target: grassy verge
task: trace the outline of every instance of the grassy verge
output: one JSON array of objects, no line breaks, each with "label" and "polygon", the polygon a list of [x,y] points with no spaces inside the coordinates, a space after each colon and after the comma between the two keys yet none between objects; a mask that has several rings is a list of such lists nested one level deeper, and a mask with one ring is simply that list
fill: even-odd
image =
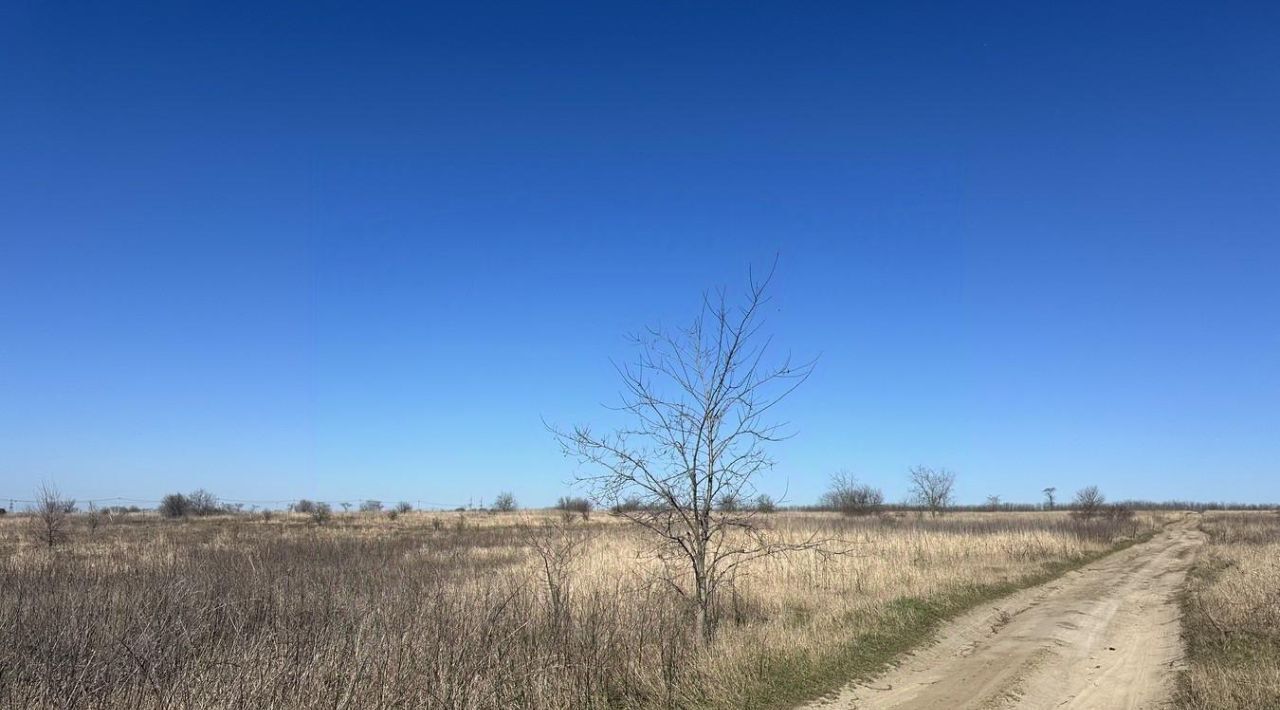
[{"label": "grassy verge", "polygon": [[1020,590],[1046,583],[1066,573],[1083,567],[1105,556],[1150,539],[1155,534],[1151,532],[1124,540],[1101,552],[1049,564],[1039,572],[1002,584],[968,586],[925,598],[901,597],[891,602],[877,629],[851,638],[834,653],[820,655],[797,654],[762,657],[757,686],[734,701],[734,708],[764,710],[790,707],[838,690],[851,682],[873,677],[904,653],[931,640],[943,623],[975,608]]},{"label": "grassy verge", "polygon": [[1207,514],[1200,528],[1209,535],[1209,543],[1195,563],[1181,598],[1183,617],[1183,635],[1187,656],[1187,668],[1182,674],[1176,705],[1186,709],[1280,708],[1280,516],[1234,513]]}]

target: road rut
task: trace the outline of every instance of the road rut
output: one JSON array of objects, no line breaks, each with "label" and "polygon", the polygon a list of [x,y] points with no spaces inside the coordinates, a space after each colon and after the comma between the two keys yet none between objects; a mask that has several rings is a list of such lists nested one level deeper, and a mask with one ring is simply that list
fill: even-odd
[{"label": "road rut", "polygon": [[1195,528],[1196,518],[1190,516],[1169,526],[1148,541],[1110,555],[1051,582],[1013,594],[991,605],[964,615],[942,627],[937,642],[908,656],[897,666],[876,679],[844,688],[838,695],[804,706],[807,710],[880,709],[1051,708],[1058,710],[1162,708],[1168,705],[1181,656],[1177,594],[1204,535]]}]

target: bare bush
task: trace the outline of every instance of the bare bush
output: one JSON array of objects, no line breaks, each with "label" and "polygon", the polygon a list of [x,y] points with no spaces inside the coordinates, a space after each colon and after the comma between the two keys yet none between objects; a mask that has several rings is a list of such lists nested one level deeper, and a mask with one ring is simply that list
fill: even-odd
[{"label": "bare bush", "polygon": [[923,466],[915,466],[909,472],[912,501],[928,510],[933,517],[942,516],[954,502],[953,493],[955,474],[945,469],[934,469]]},{"label": "bare bush", "polygon": [[56,487],[51,484],[42,484],[36,492],[30,523],[30,528],[34,537],[51,549],[69,540],[70,514],[75,510],[75,501],[62,498]]},{"label": "bare bush", "polygon": [[172,493],[164,496],[159,505],[158,511],[162,517],[169,518],[174,518],[185,517],[190,511],[190,505],[186,495],[179,493]]},{"label": "bare bush", "polygon": [[1077,491],[1073,503],[1073,516],[1083,520],[1091,520],[1099,515],[1105,502],[1105,497],[1096,485],[1091,485]]},{"label": "bare bush", "polygon": [[399,501],[392,509],[401,514],[409,513],[413,511],[413,505],[407,501]]},{"label": "bare bush", "polygon": [[215,495],[204,489],[198,489],[187,496],[191,514],[198,516],[206,516],[213,515],[225,512]]},{"label": "bare bush", "polygon": [[364,500],[359,507],[359,511],[363,513],[377,514],[383,510],[383,503],[378,500]]},{"label": "bare bush", "polygon": [[588,540],[588,534],[573,524],[574,518],[570,517],[559,521],[547,520],[540,526],[523,526],[528,541],[538,557],[547,591],[548,614],[553,630],[562,631],[569,622],[569,598],[571,587],[571,568],[582,547]]},{"label": "bare bush", "polygon": [[327,524],[332,517],[332,510],[330,504],[323,502],[315,502],[310,508],[308,514],[313,522],[319,525]]},{"label": "bare bush", "polygon": [[589,519],[593,506],[592,502],[588,498],[580,497],[576,497],[562,496],[558,501],[556,507],[559,510],[567,517],[580,516],[584,521]]},{"label": "bare bush", "polygon": [[100,527],[107,522],[108,511],[97,508],[91,501],[88,505],[85,518],[90,534],[96,534]]},{"label": "bare bush", "polygon": [[762,493],[756,497],[754,505],[757,512],[765,514],[770,514],[777,511],[777,505],[773,498],[767,494]]},{"label": "bare bush", "polygon": [[883,505],[884,497],[882,491],[867,484],[859,484],[853,475],[842,470],[832,476],[828,489],[822,496],[819,502],[821,507],[840,512],[846,515],[855,516],[871,515],[877,513]]},{"label": "bare bush", "polygon": [[514,495],[510,492],[504,492],[498,494],[493,503],[492,509],[497,512],[515,512],[518,508],[518,504]]},{"label": "bare bush", "polygon": [[646,508],[646,502],[636,495],[630,495],[621,500],[614,502],[610,508],[610,512],[616,515],[620,515],[642,511]]}]

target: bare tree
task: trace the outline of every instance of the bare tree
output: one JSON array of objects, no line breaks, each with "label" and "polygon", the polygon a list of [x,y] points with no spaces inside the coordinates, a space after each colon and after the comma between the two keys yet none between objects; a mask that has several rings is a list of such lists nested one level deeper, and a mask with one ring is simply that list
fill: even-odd
[{"label": "bare tree", "polygon": [[518,509],[518,504],[514,495],[510,492],[501,492],[495,499],[493,505],[493,510],[499,512],[513,512]]},{"label": "bare tree", "polygon": [[41,484],[36,493],[30,521],[31,530],[36,539],[44,543],[51,549],[69,539],[70,515],[75,509],[74,501],[62,498],[57,488],[50,484]]},{"label": "bare tree", "polygon": [[767,514],[777,512],[777,504],[771,496],[765,493],[761,493],[757,497],[754,504],[757,512]]},{"label": "bare tree", "polygon": [[184,494],[178,493],[172,493],[164,496],[159,505],[158,510],[163,518],[174,518],[185,517],[190,511],[191,506],[188,499]]},{"label": "bare tree", "polygon": [[323,525],[329,522],[332,516],[332,508],[328,503],[322,502],[315,502],[310,505],[308,509],[308,514],[317,525]]},{"label": "bare tree", "polygon": [[774,366],[764,362],[770,340],[761,334],[761,311],[769,278],[751,281],[743,304],[731,305],[724,289],[704,296],[701,311],[687,328],[674,330],[650,329],[634,339],[639,351],[636,362],[615,366],[623,383],[622,403],[616,409],[629,417],[633,423],[610,434],[598,434],[586,425],[565,432],[553,429],[567,454],[589,468],[578,475],[597,501],[652,534],[669,572],[664,581],[693,603],[695,625],[705,642],[714,634],[713,604],[720,586],[731,579],[746,561],[802,547],[818,547],[817,542],[785,543],[755,524],[756,510],[718,510],[716,504],[728,496],[735,501],[750,500],[755,492],[753,481],[773,465],[765,446],[784,437],[783,424],[766,421],[776,404],[808,378],[813,363],[794,364],[786,357]]},{"label": "bare tree", "polygon": [[884,503],[884,496],[882,491],[867,484],[859,484],[854,476],[845,470],[832,475],[828,490],[821,497],[819,503],[822,507],[838,511],[846,515],[853,516],[871,515],[877,513]]},{"label": "bare tree", "polygon": [[734,492],[730,491],[722,494],[716,502],[716,505],[719,511],[729,513],[737,512],[742,509],[742,502],[739,496]]},{"label": "bare tree", "polygon": [[224,511],[217,498],[210,492],[204,489],[199,489],[189,494],[187,498],[191,514],[198,516],[205,516],[217,514]]},{"label": "bare tree", "polygon": [[567,519],[571,519],[576,515],[580,515],[583,521],[589,520],[590,514],[592,510],[592,503],[588,498],[580,497],[563,496],[558,500],[556,508],[561,511],[563,517]]},{"label": "bare tree", "polygon": [[987,509],[992,512],[998,511],[1001,505],[1001,496],[995,494],[987,496],[986,504]]},{"label": "bare tree", "polygon": [[915,503],[928,509],[933,516],[941,516],[953,503],[953,489],[955,481],[955,474],[945,469],[934,469],[923,466],[917,466],[909,470],[911,496]]},{"label": "bare tree", "polygon": [[1088,521],[1101,513],[1105,501],[1105,497],[1096,485],[1091,485],[1077,491],[1073,504],[1075,516]]},{"label": "bare tree", "polygon": [[1051,486],[1043,489],[1046,500],[1045,508],[1052,511],[1055,507],[1055,501],[1056,487]]},{"label": "bare tree", "polygon": [[362,502],[359,507],[359,511],[363,513],[380,513],[383,509],[383,503],[378,500],[369,499]]},{"label": "bare tree", "polygon": [[540,526],[521,525],[530,544],[539,558],[548,595],[548,611],[554,629],[561,630],[565,628],[569,617],[569,597],[572,578],[572,567],[582,548],[589,539],[589,532],[574,525],[576,518],[571,515],[563,518],[559,521],[547,520]]}]

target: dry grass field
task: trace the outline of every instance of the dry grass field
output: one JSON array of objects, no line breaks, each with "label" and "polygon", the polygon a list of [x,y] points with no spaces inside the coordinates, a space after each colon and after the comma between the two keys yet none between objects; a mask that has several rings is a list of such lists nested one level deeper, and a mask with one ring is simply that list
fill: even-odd
[{"label": "dry grass field", "polygon": [[1183,599],[1185,637],[1189,663],[1179,697],[1182,708],[1280,708],[1280,513],[1209,512],[1204,515],[1200,527],[1210,538],[1193,571]]},{"label": "dry grass field", "polygon": [[[601,513],[567,524],[558,513],[419,513],[399,516],[339,515],[323,526],[300,516],[224,516],[168,522],[148,514],[119,515],[93,531],[79,520],[70,541],[50,551],[32,539],[22,515],[0,521],[0,708],[735,708],[788,706],[869,671],[923,638],[946,616],[1084,562],[1153,530],[1164,518],[1146,512],[1129,521],[1075,521],[1064,513],[958,513],[935,519],[908,514],[853,518],[824,513],[780,513],[764,516],[764,526],[797,541],[816,534],[827,541],[822,548],[752,562],[718,598],[716,639],[706,646],[691,629],[689,607],[660,575],[662,564],[637,530]],[[1233,591],[1264,567],[1275,581],[1277,541],[1259,545],[1205,586],[1203,603],[1215,603],[1218,588]],[[1219,624],[1243,623],[1267,600],[1265,589],[1251,604],[1214,612]],[[1194,681],[1195,692],[1212,692],[1208,678]]]}]

